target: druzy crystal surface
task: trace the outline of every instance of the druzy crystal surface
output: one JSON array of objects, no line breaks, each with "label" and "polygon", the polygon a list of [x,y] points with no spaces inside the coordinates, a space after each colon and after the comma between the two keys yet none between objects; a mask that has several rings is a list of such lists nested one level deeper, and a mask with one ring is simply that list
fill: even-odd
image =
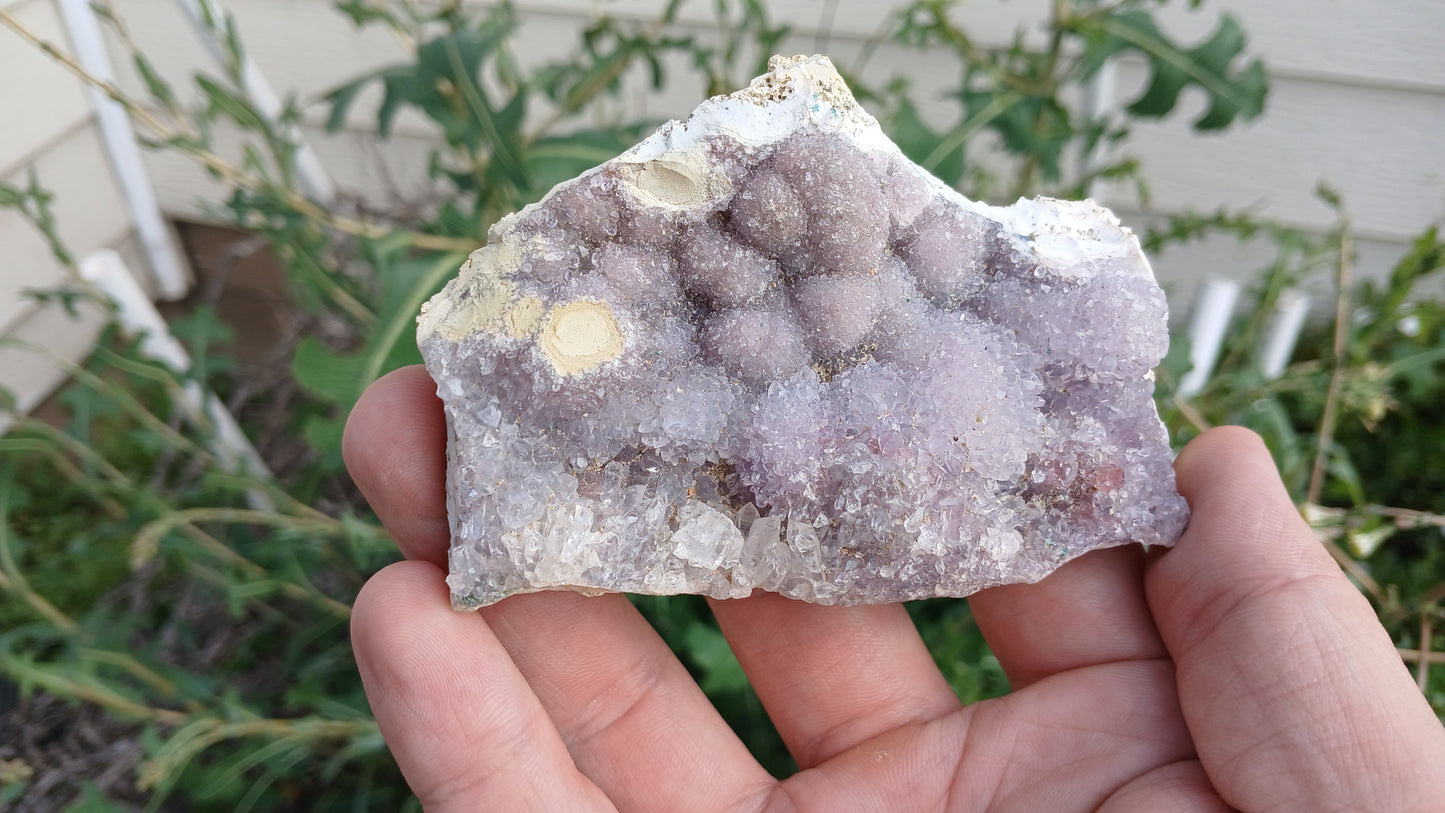
[{"label": "druzy crystal surface", "polygon": [[1129,543],[1172,545],[1188,514],[1175,488],[1166,436],[1153,405],[1151,369],[1167,351],[1166,302],[1134,237],[1095,203],[1037,199],[1001,209],[966,200],[908,161],[856,103],[825,57],[774,59],[770,72],[739,93],[706,101],[686,122],[672,122],[619,158],[554,189],[543,201],[503,220],[419,318],[419,343],[444,404],[449,431],[450,587],[456,608],[477,608],[517,593],[554,589],[741,597],[758,588],[817,603],[872,603],[969,593],[999,584],[1037,581],[1083,551]]}]

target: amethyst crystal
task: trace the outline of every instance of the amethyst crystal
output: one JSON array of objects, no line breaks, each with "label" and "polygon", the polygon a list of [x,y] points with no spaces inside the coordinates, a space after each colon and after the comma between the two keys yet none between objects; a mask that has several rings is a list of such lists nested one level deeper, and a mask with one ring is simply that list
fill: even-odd
[{"label": "amethyst crystal", "polygon": [[686,123],[670,123],[628,153],[556,189],[541,202],[505,219],[419,318],[419,342],[446,409],[450,438],[451,590],[457,608],[480,607],[516,593],[553,589],[742,597],[759,588],[818,603],[874,603],[943,595],[962,596],[993,585],[1037,581],[1080,552],[1127,543],[1171,545],[1188,516],[1174,485],[1167,439],[1153,406],[1151,369],[1167,350],[1166,304],[1134,237],[1095,203],[1039,199],[1000,209],[968,201],[908,162],[853,99],[825,57],[779,59],[746,90],[705,102]]}]

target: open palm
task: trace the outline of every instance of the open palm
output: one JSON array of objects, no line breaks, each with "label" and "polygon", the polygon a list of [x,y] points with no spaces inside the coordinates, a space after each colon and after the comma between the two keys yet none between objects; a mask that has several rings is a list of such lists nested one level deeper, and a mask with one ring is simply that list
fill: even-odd
[{"label": "open palm", "polygon": [[516,596],[472,615],[451,612],[442,569],[449,537],[443,496],[445,431],[433,384],[419,368],[407,368],[376,383],[356,406],[344,447],[353,475],[409,559],[377,573],[358,598],[352,625],[355,650],[374,713],[408,781],[429,810],[832,811],[999,810],[1004,811],[1445,810],[1445,732],[1414,686],[1372,611],[1301,524],[1259,439],[1241,429],[1212,430],[1186,448],[1175,468],[1195,515],[1175,549],[1151,554],[1126,547],[1084,555],[1039,584],[996,588],[970,598],[970,607],[1013,686],[1008,696],[963,707],[942,677],[901,606],[817,607],[766,594],[712,604],[714,614],[801,770],[779,782],[757,764],[667,647],[624,597],[550,593]]}]

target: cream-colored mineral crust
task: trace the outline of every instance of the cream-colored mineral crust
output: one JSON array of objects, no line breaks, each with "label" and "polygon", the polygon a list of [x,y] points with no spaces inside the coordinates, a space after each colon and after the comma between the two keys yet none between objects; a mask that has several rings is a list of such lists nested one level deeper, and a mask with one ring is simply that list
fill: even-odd
[{"label": "cream-colored mineral crust", "polygon": [[645,205],[679,209],[692,209],[725,195],[731,190],[726,178],[714,172],[712,164],[702,150],[678,150],[676,155],[633,164],[625,163],[619,164],[619,175],[637,199]]},{"label": "cream-colored mineral crust", "polygon": [[545,309],[545,305],[540,298],[531,295],[519,297],[505,316],[505,326],[509,335],[515,338],[521,339],[530,337],[535,331],[541,319]]},{"label": "cream-colored mineral crust", "polygon": [[508,243],[492,244],[474,251],[463,265],[457,278],[448,284],[445,289],[423,305],[418,321],[418,339],[422,342],[438,331],[450,341],[458,341],[477,332],[494,332],[502,327],[503,317],[515,297],[516,287],[510,278],[517,268],[522,253]]}]

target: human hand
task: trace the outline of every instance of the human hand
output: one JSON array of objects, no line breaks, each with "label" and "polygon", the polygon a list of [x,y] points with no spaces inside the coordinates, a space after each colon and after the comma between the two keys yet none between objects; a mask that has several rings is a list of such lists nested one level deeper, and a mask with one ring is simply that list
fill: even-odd
[{"label": "human hand", "polygon": [[755,763],[682,666],[624,596],[583,597],[566,591],[516,596],[468,615],[451,611],[443,572],[449,535],[444,501],[445,429],[433,382],[415,366],[389,375],[368,389],[349,420],[343,451],[354,477],[408,559],[374,575],[357,599],[352,624],[355,653],[376,719],[411,787],[429,810],[847,811],[996,810],[1012,811],[1445,810],[1445,732],[1416,688],[1368,604],[1343,576],[1296,514],[1262,443],[1245,429],[1216,428],[1189,444],[1176,463],[1180,488],[1194,509],[1190,527],[1172,551],[1113,548],[1082,556],[1039,584],[1001,587],[970,597],[969,605],[1013,687],[1008,696],[962,706],[940,674],[901,605],[824,608],[765,594],[710,605],[801,771],[779,782]]}]

